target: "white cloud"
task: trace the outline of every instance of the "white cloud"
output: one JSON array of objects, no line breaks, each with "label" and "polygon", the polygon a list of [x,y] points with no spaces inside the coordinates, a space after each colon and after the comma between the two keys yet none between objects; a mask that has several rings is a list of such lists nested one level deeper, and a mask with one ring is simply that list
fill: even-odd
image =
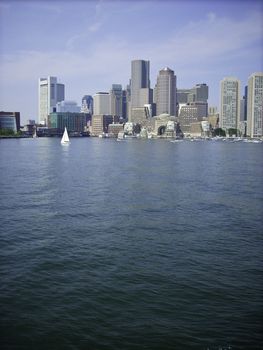
[{"label": "white cloud", "polygon": [[[112,83],[121,83],[125,86],[130,77],[130,61],[135,58],[150,59],[152,69],[152,85],[154,85],[158,70],[167,65],[174,69],[180,80],[186,76],[185,80],[200,80],[204,77],[220,74],[224,75],[230,73],[237,74],[235,70],[238,66],[242,67],[251,55],[251,45],[253,45],[253,55],[258,62],[263,62],[263,51],[259,41],[262,40],[262,20],[260,14],[256,13],[248,14],[246,19],[235,20],[225,17],[221,17],[209,12],[202,20],[188,23],[178,31],[172,33],[169,37],[159,41],[157,46],[153,40],[140,42],[138,37],[132,42],[126,41],[121,32],[114,35],[107,34],[100,40],[92,40],[89,32],[77,34],[68,39],[65,51],[25,51],[19,52],[14,55],[0,55],[0,74],[1,78],[0,89],[19,89],[30,81],[36,81],[41,76],[54,75],[60,77],[63,82],[67,81],[74,91],[78,90],[80,95],[85,92],[92,93],[102,89],[107,91]],[[84,49],[76,50],[74,44],[84,42],[89,36],[89,47],[83,45]],[[104,23],[97,21],[90,25],[90,32],[98,30]],[[100,1],[97,5],[97,14],[100,14],[102,4]]]}]

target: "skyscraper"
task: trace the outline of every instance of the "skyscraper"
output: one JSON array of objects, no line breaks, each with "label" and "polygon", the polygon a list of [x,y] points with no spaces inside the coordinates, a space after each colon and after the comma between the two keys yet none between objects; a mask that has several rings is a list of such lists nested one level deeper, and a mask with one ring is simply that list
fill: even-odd
[{"label": "skyscraper", "polygon": [[84,95],[86,96],[83,96],[82,100],[81,111],[83,113],[88,113],[92,115],[93,113],[93,100],[92,96],[88,95]]},{"label": "skyscraper", "polygon": [[94,115],[110,115],[110,96],[108,92],[98,92],[93,96],[94,108]]},{"label": "skyscraper", "polygon": [[47,78],[40,78],[39,81],[39,101],[38,105],[39,111],[39,123],[43,122],[47,123],[47,118],[50,113],[55,111],[55,109],[57,102],[62,102],[65,98],[65,88],[64,84],[58,83],[56,77],[52,77],[50,76]]},{"label": "skyscraper", "polygon": [[158,115],[165,113],[175,116],[176,114],[176,76],[174,75],[174,71],[167,67],[161,70],[160,69],[157,79],[156,90],[155,90],[157,114]]},{"label": "skyscraper", "polygon": [[247,135],[251,137],[259,137],[263,136],[263,72],[258,72],[251,75],[248,80],[248,90],[247,113]]},{"label": "skyscraper", "polygon": [[123,105],[122,104],[123,101],[122,100],[123,95],[122,90],[122,85],[118,84],[113,84],[111,89],[110,92],[110,114],[113,116],[117,116],[122,117],[123,112],[122,109]]},{"label": "skyscraper", "polygon": [[140,104],[141,96],[140,89],[145,88],[150,88],[150,81],[149,77],[150,73],[150,63],[149,61],[141,60],[133,60],[131,63],[131,108],[138,107],[142,107]]},{"label": "skyscraper", "polygon": [[231,128],[236,129],[238,128],[238,124],[240,119],[240,81],[233,77],[225,77],[220,83],[221,100],[220,107],[221,105],[220,114],[219,125],[222,129],[226,130]]},{"label": "skyscraper", "polygon": [[208,97],[208,86],[204,83],[200,84],[197,84],[192,88],[190,93],[188,96],[188,102],[202,102],[207,103]]}]

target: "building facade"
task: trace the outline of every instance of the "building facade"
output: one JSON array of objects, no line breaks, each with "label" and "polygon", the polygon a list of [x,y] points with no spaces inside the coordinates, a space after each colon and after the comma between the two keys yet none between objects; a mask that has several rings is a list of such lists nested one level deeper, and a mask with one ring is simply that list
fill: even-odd
[{"label": "building facade", "polygon": [[109,125],[113,123],[113,117],[110,115],[95,115],[95,113],[92,117],[92,135],[95,136],[99,136],[99,135],[104,133],[108,133],[108,129]]},{"label": "building facade", "polygon": [[38,101],[39,117],[39,123],[47,123],[47,120],[49,113],[55,112],[56,104],[64,100],[65,98],[65,88],[64,84],[58,83],[56,77],[49,76],[48,78],[39,78],[39,97]]},{"label": "building facade", "polygon": [[82,113],[88,113],[92,115],[93,113],[93,100],[92,96],[88,95],[84,95],[82,99],[81,110]]},{"label": "building facade", "polygon": [[112,87],[110,91],[109,97],[110,109],[109,114],[116,116],[122,117],[123,115],[123,96],[122,85],[120,84],[112,84]]},{"label": "building facade", "polygon": [[15,133],[19,131],[20,129],[20,112],[10,112],[0,111],[0,128],[2,129],[6,129],[14,131]]},{"label": "building facade", "polygon": [[174,75],[174,71],[167,67],[161,70],[160,69],[157,79],[156,89],[155,96],[156,101],[157,115],[165,113],[174,116],[176,115],[176,76]]},{"label": "building facade", "polygon": [[220,83],[220,114],[219,127],[225,130],[232,128],[237,130],[240,118],[240,81],[233,77],[225,77]]},{"label": "building facade", "polygon": [[82,113],[60,112],[53,112],[55,113],[50,113],[48,117],[48,127],[52,129],[57,129],[58,134],[63,132],[65,127],[67,128],[69,132],[76,132],[81,133],[85,131],[85,127],[87,126],[87,120],[90,115],[88,114]]},{"label": "building facade", "polygon": [[248,87],[247,108],[247,135],[251,137],[262,137],[263,135],[263,77],[263,72],[257,72],[259,73],[254,73],[249,77],[248,82]]},{"label": "building facade", "polygon": [[73,101],[61,101],[56,104],[56,112],[67,112],[76,113],[80,113],[81,109],[80,106],[77,105],[77,102]]},{"label": "building facade", "polygon": [[131,63],[131,81],[130,85],[131,91],[131,108],[138,107],[142,107],[141,104],[141,96],[140,89],[146,88],[150,88],[150,63],[149,61],[141,60],[133,60]]},{"label": "building facade", "polygon": [[110,115],[110,96],[108,92],[97,92],[93,97],[94,109],[93,114],[96,115]]}]

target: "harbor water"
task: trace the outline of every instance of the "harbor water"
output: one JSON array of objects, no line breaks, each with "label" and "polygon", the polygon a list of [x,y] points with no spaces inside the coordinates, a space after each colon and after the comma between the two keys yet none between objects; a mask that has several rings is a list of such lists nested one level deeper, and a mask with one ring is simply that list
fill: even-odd
[{"label": "harbor water", "polygon": [[127,140],[120,143],[113,139],[73,138],[69,146],[62,146],[58,138],[0,140],[0,289],[1,349],[92,349],[97,350],[138,349],[263,349],[263,273],[262,269],[263,251],[263,144],[206,141],[173,143],[168,140]]}]

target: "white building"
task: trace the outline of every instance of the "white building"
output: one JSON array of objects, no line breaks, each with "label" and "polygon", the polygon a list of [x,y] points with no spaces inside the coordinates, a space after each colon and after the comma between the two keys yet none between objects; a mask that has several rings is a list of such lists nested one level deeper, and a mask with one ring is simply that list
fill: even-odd
[{"label": "white building", "polygon": [[225,130],[232,128],[237,130],[240,118],[240,81],[233,77],[225,77],[220,83],[221,102],[220,105],[221,107],[220,112],[219,127]]},{"label": "white building", "polygon": [[105,92],[97,92],[93,97],[93,103],[94,111],[94,115],[110,115],[110,97],[109,93]]},{"label": "white building", "polygon": [[247,115],[247,135],[251,137],[262,137],[263,135],[263,77],[263,72],[258,72],[251,75],[248,80],[248,92]]},{"label": "white building", "polygon": [[80,113],[81,108],[77,104],[77,102],[73,101],[61,101],[56,104],[56,112],[67,112],[76,113]]},{"label": "white building", "polygon": [[52,77],[50,76],[47,78],[40,78],[39,81],[39,97],[38,101],[39,117],[39,123],[46,123],[48,115],[55,110],[57,102],[62,102],[65,98],[65,88],[64,84],[58,83],[56,77]]}]

